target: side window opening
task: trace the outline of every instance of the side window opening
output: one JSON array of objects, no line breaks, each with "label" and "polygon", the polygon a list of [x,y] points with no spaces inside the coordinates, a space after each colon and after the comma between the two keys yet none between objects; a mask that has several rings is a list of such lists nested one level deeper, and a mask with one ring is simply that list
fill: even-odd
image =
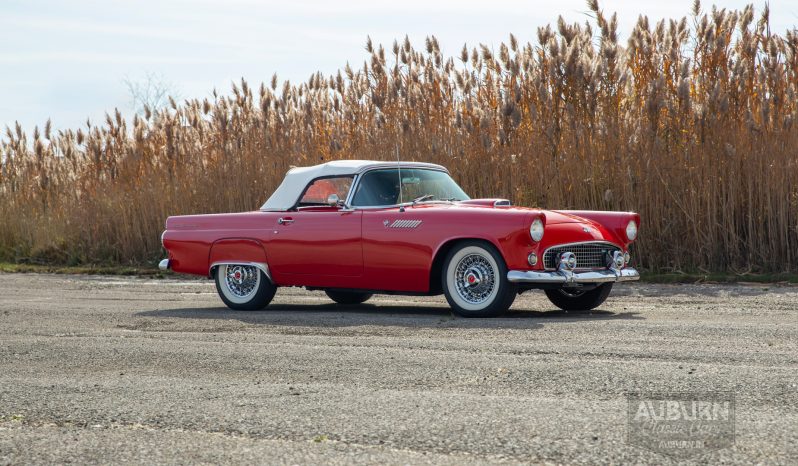
[{"label": "side window opening", "polygon": [[341,200],[345,200],[351,187],[353,180],[351,175],[346,177],[341,177],[323,178],[313,181],[306,189],[299,201],[298,207],[317,206],[326,206],[328,197],[332,194],[336,194]]},{"label": "side window opening", "polygon": [[397,172],[393,170],[375,170],[363,176],[354,195],[352,204],[356,206],[378,206],[393,205],[398,202],[399,190]]}]

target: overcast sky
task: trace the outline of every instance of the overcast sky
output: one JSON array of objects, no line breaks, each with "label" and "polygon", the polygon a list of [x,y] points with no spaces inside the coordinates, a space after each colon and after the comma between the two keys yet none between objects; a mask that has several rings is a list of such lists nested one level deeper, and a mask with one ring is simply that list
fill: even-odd
[{"label": "overcast sky", "polygon": [[[536,28],[554,22],[560,14],[570,22],[587,20],[587,6],[583,0],[534,1],[490,0],[421,0],[363,1],[149,0],[123,1],[103,0],[0,0],[0,130],[18,119],[27,131],[51,118],[55,128],[77,127],[88,117],[97,122],[116,107],[128,115],[132,113],[131,100],[123,79],[140,80],[149,72],[165,77],[184,98],[207,97],[215,87],[226,94],[232,81],[245,77],[253,87],[277,73],[281,80],[304,81],[317,70],[329,76],[348,62],[360,65],[367,57],[364,46],[367,35],[388,48],[394,39],[408,35],[418,48],[423,47],[424,36],[436,34],[446,55],[456,55],[464,43],[496,45],[513,33],[523,42],[536,41]],[[606,0],[599,2],[605,12],[618,12],[622,41],[626,38],[640,13],[651,19],[689,15],[693,0]],[[794,0],[771,0],[772,29],[781,33],[798,23],[798,3]],[[727,0],[718,5],[728,8],[742,8],[747,1]],[[704,10],[712,5],[703,1]],[[760,12],[763,2],[755,5]]]}]

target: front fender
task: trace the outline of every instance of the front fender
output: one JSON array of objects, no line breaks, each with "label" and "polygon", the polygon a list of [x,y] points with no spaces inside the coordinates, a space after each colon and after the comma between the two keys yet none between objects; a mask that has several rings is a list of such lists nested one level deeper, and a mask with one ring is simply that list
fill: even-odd
[{"label": "front fender", "polygon": [[618,243],[626,248],[633,242],[628,239],[626,235],[626,227],[630,220],[635,220],[639,232],[640,226],[640,215],[634,212],[602,211],[556,211],[558,212],[583,218],[594,222],[601,225],[609,231],[615,236]]}]

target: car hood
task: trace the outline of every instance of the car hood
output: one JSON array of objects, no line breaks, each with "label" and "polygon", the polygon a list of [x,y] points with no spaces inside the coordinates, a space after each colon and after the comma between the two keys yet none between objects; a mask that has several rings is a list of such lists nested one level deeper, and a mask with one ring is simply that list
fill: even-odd
[{"label": "car hood", "polygon": [[482,208],[521,211],[532,211],[544,213],[547,225],[574,223],[594,223],[589,220],[575,215],[559,211],[539,209],[535,208],[516,206],[510,206],[508,200],[499,198],[490,198],[486,199],[475,199],[464,201],[460,201],[455,205],[473,208]]}]

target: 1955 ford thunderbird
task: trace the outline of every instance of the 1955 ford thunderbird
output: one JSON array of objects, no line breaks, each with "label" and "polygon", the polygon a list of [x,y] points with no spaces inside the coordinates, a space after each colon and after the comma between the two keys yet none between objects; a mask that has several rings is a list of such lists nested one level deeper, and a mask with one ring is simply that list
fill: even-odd
[{"label": "1955 ford thunderbird", "polygon": [[555,306],[567,310],[590,310],[604,303],[615,283],[639,279],[638,271],[630,267],[629,245],[638,237],[639,214],[628,212],[583,211],[555,211],[511,206],[506,199],[470,199],[441,165],[411,162],[339,161],[289,170],[280,186],[257,212],[168,217],[161,241],[168,253],[159,268],[214,278],[221,301],[234,310],[258,310],[267,306],[280,286],[295,286],[324,291],[334,302],[351,305],[363,303],[374,294],[444,295],[454,312],[465,317],[499,316],[509,308],[519,292],[541,288]]}]

